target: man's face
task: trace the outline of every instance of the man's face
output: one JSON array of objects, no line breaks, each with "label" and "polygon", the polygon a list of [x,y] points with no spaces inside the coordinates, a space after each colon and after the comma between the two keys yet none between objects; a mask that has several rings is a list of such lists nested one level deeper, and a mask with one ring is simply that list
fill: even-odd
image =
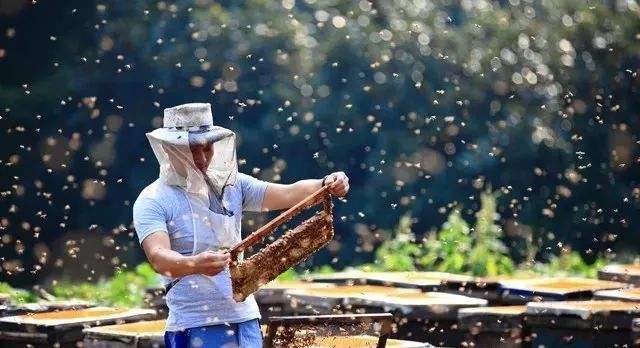
[{"label": "man's face", "polygon": [[214,153],[213,144],[206,143],[208,144],[196,144],[190,145],[190,148],[194,162],[196,168],[202,172],[206,172],[207,168],[208,168],[211,161]]}]

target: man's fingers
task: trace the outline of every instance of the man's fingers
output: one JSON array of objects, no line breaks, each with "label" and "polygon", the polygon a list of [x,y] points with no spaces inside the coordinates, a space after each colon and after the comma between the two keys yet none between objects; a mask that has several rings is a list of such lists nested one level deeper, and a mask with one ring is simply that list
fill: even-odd
[{"label": "man's fingers", "polygon": [[344,172],[340,171],[341,172],[336,172],[332,173],[327,177],[325,181],[325,185],[329,187],[330,191],[333,195],[340,196],[340,197],[345,196],[349,189],[349,185],[348,183],[349,179]]},{"label": "man's fingers", "polygon": [[334,188],[338,188],[346,185],[347,184],[345,180],[342,178],[340,178],[333,182],[330,187]]},{"label": "man's fingers", "polygon": [[209,263],[209,267],[214,268],[222,268],[226,267],[229,263],[228,261],[216,261],[218,262],[213,262]]},{"label": "man's fingers", "polygon": [[333,187],[330,188],[330,190],[333,195],[340,196],[344,196],[348,192],[349,186],[347,183],[343,182],[339,182],[338,184]]},{"label": "man's fingers", "polygon": [[230,254],[228,253],[224,253],[208,251],[204,256],[205,260],[205,261],[209,262],[216,261],[220,261],[229,260],[230,258]]},{"label": "man's fingers", "polygon": [[229,263],[229,262],[222,261],[219,261],[215,262],[211,262],[206,264],[205,267],[212,272],[219,272],[226,267]]}]

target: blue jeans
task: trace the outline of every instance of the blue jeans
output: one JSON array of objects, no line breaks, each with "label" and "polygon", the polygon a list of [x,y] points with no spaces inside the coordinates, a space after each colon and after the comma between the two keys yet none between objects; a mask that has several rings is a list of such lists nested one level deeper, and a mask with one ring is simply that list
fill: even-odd
[{"label": "blue jeans", "polygon": [[210,347],[233,348],[239,347],[246,348],[262,348],[262,334],[258,318],[250,321],[226,325],[216,325],[199,327],[187,329],[183,331],[170,332],[166,332],[164,337],[166,348],[206,348]]}]

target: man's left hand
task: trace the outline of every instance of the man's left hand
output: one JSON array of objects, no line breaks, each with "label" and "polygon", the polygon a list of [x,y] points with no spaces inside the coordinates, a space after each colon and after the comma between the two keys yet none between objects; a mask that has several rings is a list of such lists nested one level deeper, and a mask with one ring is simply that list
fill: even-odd
[{"label": "man's left hand", "polygon": [[342,197],[346,196],[346,195],[349,190],[349,180],[344,172],[340,171],[341,172],[335,172],[328,175],[325,180],[325,186],[328,186],[331,194],[335,196]]}]

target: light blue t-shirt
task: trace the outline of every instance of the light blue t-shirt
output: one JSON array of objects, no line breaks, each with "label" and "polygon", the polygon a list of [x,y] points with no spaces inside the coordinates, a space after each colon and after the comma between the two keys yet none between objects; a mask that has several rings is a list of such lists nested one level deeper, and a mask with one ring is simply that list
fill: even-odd
[{"label": "light blue t-shirt", "polygon": [[[267,183],[239,172],[235,185],[227,187],[224,192],[223,202],[226,208],[234,213],[231,217],[221,214],[217,214],[209,209],[209,200],[197,195],[189,193],[177,186],[170,186],[158,180],[146,187],[140,194],[133,207],[133,216],[134,224],[140,243],[150,234],[157,231],[165,231],[170,237],[171,249],[185,255],[192,255],[207,250],[215,250],[220,247],[229,247],[241,242],[241,220],[243,211],[260,211]],[[243,302],[235,302],[232,297],[231,278],[228,268],[214,276],[198,275],[183,276],[166,295],[166,300],[169,311],[166,327],[166,331],[174,331],[203,326],[227,323],[235,323],[260,318],[258,307],[252,295]]]}]

